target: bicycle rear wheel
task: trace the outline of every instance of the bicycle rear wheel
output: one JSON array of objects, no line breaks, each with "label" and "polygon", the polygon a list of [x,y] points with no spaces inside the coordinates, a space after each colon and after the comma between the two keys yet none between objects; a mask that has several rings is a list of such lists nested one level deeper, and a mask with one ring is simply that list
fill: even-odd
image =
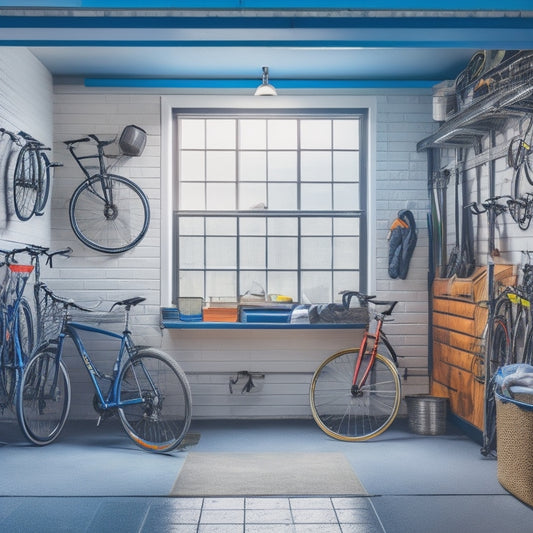
[{"label": "bicycle rear wheel", "polygon": [[[398,412],[401,398],[401,382],[394,363],[378,353],[366,383],[361,389],[360,394],[353,395],[351,391],[355,365],[359,354],[359,349],[348,349],[334,354],[324,361],[314,374],[310,390],[310,404],[315,422],[328,436],[345,441],[364,441],[380,435],[392,424]],[[360,373],[364,372],[370,361],[370,353],[363,357]]]},{"label": "bicycle rear wheel", "polygon": [[18,335],[22,354],[22,358],[24,363],[28,360],[34,348],[34,337],[33,316],[29,302],[23,297],[19,303],[18,316]]},{"label": "bicycle rear wheel", "polygon": [[47,155],[43,152],[39,152],[39,169],[38,192],[35,213],[38,215],[43,214],[49,195],[51,182],[50,163]]},{"label": "bicycle rear wheel", "polygon": [[25,437],[31,442],[37,445],[45,445],[54,441],[59,435],[66,421],[70,407],[70,380],[66,369],[62,362],[57,359],[56,350],[51,347],[46,347],[38,352],[29,362],[23,373],[16,399],[16,410],[20,427]]},{"label": "bicycle rear wheel", "polygon": [[[119,378],[118,390],[120,404],[132,402],[119,408],[118,412],[125,431],[132,440],[141,448],[154,452],[167,452],[176,448],[184,437],[190,425],[192,401],[190,387],[184,372],[170,356],[153,348],[146,348],[141,350],[125,364]],[[142,402],[133,403],[141,398]]]},{"label": "bicycle rear wheel", "polygon": [[37,157],[36,151],[29,146],[24,146],[19,153],[16,164],[13,178],[14,182],[13,196],[15,212],[18,218],[22,221],[27,221],[32,217],[35,211],[38,198],[38,183],[39,163]]},{"label": "bicycle rear wheel", "polygon": [[75,190],[70,202],[69,209],[70,223],[75,234],[85,245],[97,251],[107,253],[119,253],[127,251],[137,245],[143,238],[148,228],[150,217],[149,204],[144,192],[134,183],[123,177],[115,175],[95,176],[85,181]]}]

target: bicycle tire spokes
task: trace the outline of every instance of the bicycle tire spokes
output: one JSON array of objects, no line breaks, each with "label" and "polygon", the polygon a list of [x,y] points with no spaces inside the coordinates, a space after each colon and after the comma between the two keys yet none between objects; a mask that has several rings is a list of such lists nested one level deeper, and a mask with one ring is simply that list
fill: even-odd
[{"label": "bicycle tire spokes", "polygon": [[[400,380],[393,362],[378,354],[370,369],[367,381],[357,394],[353,395],[351,386],[358,350],[346,350],[333,355],[324,362],[314,375],[310,393],[313,416],[321,429],[330,436],[340,440],[353,441],[367,440],[379,435],[391,425],[398,411],[400,400]],[[371,358],[366,354],[362,359],[361,368],[366,370],[371,363]]]},{"label": "bicycle tire spokes", "polygon": [[190,389],[185,376],[180,368],[167,356],[156,350],[148,348],[142,350],[126,363],[121,374],[119,386],[119,415],[126,433],[136,444],[145,449],[156,452],[170,451],[179,445],[190,423]]}]

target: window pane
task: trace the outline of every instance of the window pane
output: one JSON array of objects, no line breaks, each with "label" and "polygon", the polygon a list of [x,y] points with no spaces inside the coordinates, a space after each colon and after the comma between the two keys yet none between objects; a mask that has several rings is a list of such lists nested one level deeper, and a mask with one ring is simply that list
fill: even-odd
[{"label": "window pane", "polygon": [[204,237],[181,237],[179,241],[179,265],[181,269],[204,268]]},{"label": "window pane", "polygon": [[254,119],[239,120],[239,148],[244,149],[259,149],[263,150],[266,149],[266,121],[261,119],[254,120]]},{"label": "window pane", "polygon": [[267,175],[267,162],[266,152],[252,151],[250,152],[240,152],[239,157],[239,181],[266,181]]},{"label": "window pane", "polygon": [[270,237],[267,239],[268,245],[268,269],[296,269],[298,266],[298,238],[278,237]]},{"label": "window pane", "polygon": [[338,211],[349,211],[359,209],[359,189],[357,184],[336,184],[333,185],[334,197],[334,209]]},{"label": "window pane", "polygon": [[351,218],[334,218],[334,235],[359,235],[360,233],[359,228],[360,224],[359,219]]},{"label": "window pane", "polygon": [[236,206],[235,203],[236,199],[235,196],[236,184],[207,183],[207,210],[234,210]]},{"label": "window pane", "polygon": [[179,231],[181,235],[204,235],[204,217],[179,217]]},{"label": "window pane", "polygon": [[332,201],[331,196],[331,185],[327,184],[302,184],[301,189],[301,209],[306,210],[330,210]]},{"label": "window pane", "polygon": [[277,218],[272,217],[268,219],[268,235],[277,235],[298,236],[298,223],[297,219],[293,218],[285,218],[287,217]]},{"label": "window pane", "polygon": [[333,265],[334,269],[359,269],[359,239],[355,237],[334,237],[334,261]]},{"label": "window pane", "polygon": [[266,183],[259,184],[241,183],[239,185],[239,209],[243,210],[262,209],[266,209],[267,205],[266,192]]},{"label": "window pane", "polygon": [[273,210],[293,210],[297,209],[297,188],[296,184],[282,184],[270,183],[268,186],[268,209]]},{"label": "window pane", "polygon": [[257,217],[244,217],[240,219],[240,235],[265,235],[266,231],[266,219]]},{"label": "window pane", "polygon": [[182,210],[205,210],[205,187],[203,183],[181,183],[179,189],[179,208]]},{"label": "window pane", "polygon": [[302,218],[301,223],[301,235],[330,235],[332,230],[332,218],[316,218]]},{"label": "window pane", "polygon": [[206,219],[206,235],[235,235],[237,231],[237,219],[232,217],[210,217]]},{"label": "window pane", "polygon": [[334,274],[334,283],[333,294],[337,296],[334,297],[340,302],[342,297],[338,294],[342,291],[347,290],[358,290],[360,286],[360,280],[358,271],[335,271]]},{"label": "window pane", "polygon": [[240,249],[239,254],[240,266],[245,269],[265,269],[266,265],[266,250],[265,245],[266,239],[261,237],[240,237]]},{"label": "window pane", "polygon": [[184,181],[203,181],[205,178],[205,169],[204,152],[200,151],[181,151],[179,175],[180,179]]},{"label": "window pane", "polygon": [[237,290],[236,285],[236,273],[231,271],[208,271],[206,274],[206,295],[207,299],[214,297],[226,297],[236,295]]},{"label": "window pane", "polygon": [[221,151],[219,152],[207,152],[206,157],[206,176],[208,181],[236,181],[236,170],[235,153],[228,151]]},{"label": "window pane", "polygon": [[292,151],[286,151],[282,152],[278,151],[268,152],[268,181],[296,181],[298,176],[297,161],[297,153]]},{"label": "window pane", "polygon": [[300,239],[301,245],[301,267],[307,269],[330,269],[332,265],[331,242],[331,238],[327,237],[304,237]]},{"label": "window pane", "polygon": [[304,181],[331,181],[332,168],[331,167],[331,152],[321,151],[315,152],[301,152],[301,179]]},{"label": "window pane", "polygon": [[301,149],[327,149],[331,148],[331,120],[302,120],[300,124],[301,132]]},{"label": "window pane", "polygon": [[355,151],[346,151],[344,152],[335,152],[333,156],[333,173],[334,181],[344,181],[359,182],[359,152]]},{"label": "window pane", "polygon": [[220,268],[229,269],[236,268],[236,237],[206,237],[206,268]]},{"label": "window pane", "polygon": [[288,119],[289,120],[281,119],[268,120],[268,149],[295,149],[297,146],[297,124],[296,120]]},{"label": "window pane", "polygon": [[185,270],[180,272],[179,277],[179,295],[182,297],[203,297],[204,293],[204,271],[187,271]]},{"label": "window pane", "polygon": [[331,282],[331,273],[320,271],[304,271],[301,276],[302,280],[302,300],[312,303],[329,303],[333,301]]},{"label": "window pane", "polygon": [[293,271],[284,271],[280,272],[269,272],[268,277],[267,294],[281,294],[287,296],[292,297],[294,301],[298,301],[299,297],[298,292],[298,280],[297,273]]},{"label": "window pane", "polygon": [[233,119],[212,119],[206,121],[206,147],[209,149],[234,149],[236,145],[236,121]]},{"label": "window pane", "polygon": [[333,121],[333,145],[334,149],[350,149],[359,148],[359,120],[347,119],[339,119]]},{"label": "window pane", "polygon": [[202,119],[182,119],[180,122],[180,132],[178,140],[181,148],[184,149],[192,148],[197,149],[201,149],[205,148],[205,121]]},{"label": "window pane", "polygon": [[266,295],[266,271],[255,271],[241,271],[239,279],[240,287],[239,285],[240,296],[253,294],[260,295]]}]

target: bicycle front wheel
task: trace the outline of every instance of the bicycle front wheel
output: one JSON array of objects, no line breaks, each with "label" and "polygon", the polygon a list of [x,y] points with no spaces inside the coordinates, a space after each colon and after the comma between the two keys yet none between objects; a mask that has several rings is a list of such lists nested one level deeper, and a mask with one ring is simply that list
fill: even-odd
[{"label": "bicycle front wheel", "polygon": [[57,355],[54,349],[48,347],[38,352],[30,361],[24,371],[16,399],[16,408],[19,425],[25,437],[31,442],[37,445],[45,445],[54,441],[59,435],[66,421],[70,406],[70,382],[67,371],[62,362],[57,360]]},{"label": "bicycle front wheel", "polygon": [[148,201],[143,191],[134,183],[123,177],[115,175],[97,176],[85,181],[75,190],[70,202],[69,209],[70,223],[75,234],[85,245],[97,251],[107,253],[121,253],[131,249],[141,241],[148,229],[150,214]]},{"label": "bicycle front wheel", "polygon": [[192,400],[190,388],[186,375],[176,362],[169,355],[153,348],[146,348],[141,350],[126,363],[121,372],[118,385],[119,397],[119,415],[124,428],[129,437],[141,448],[154,452],[167,452],[176,448],[184,437],[190,425]]},{"label": "bicycle front wheel", "polygon": [[29,146],[24,146],[19,153],[17,160],[13,179],[14,179],[13,195],[15,212],[18,218],[22,221],[27,221],[32,217],[35,211],[38,199],[38,183],[39,163],[37,157],[36,151]]},{"label": "bicycle front wheel", "polygon": [[[370,371],[367,381],[357,394],[352,394],[352,384],[355,366],[359,353],[359,349],[348,349],[334,354],[324,361],[314,374],[310,389],[310,403],[314,419],[318,426],[328,435],[339,440],[348,441],[364,441],[380,435],[392,424],[398,412],[401,398],[401,382],[394,364],[384,356],[377,354],[374,364]],[[370,354],[364,354],[360,371],[362,376],[371,359]]]}]

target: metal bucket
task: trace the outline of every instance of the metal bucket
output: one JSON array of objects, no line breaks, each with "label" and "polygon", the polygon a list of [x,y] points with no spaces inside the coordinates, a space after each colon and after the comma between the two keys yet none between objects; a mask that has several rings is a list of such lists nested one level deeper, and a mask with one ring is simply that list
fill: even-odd
[{"label": "metal bucket", "polygon": [[439,435],[446,432],[447,402],[447,398],[421,394],[419,395],[406,396],[408,414],[409,428],[412,432],[423,435]]}]

